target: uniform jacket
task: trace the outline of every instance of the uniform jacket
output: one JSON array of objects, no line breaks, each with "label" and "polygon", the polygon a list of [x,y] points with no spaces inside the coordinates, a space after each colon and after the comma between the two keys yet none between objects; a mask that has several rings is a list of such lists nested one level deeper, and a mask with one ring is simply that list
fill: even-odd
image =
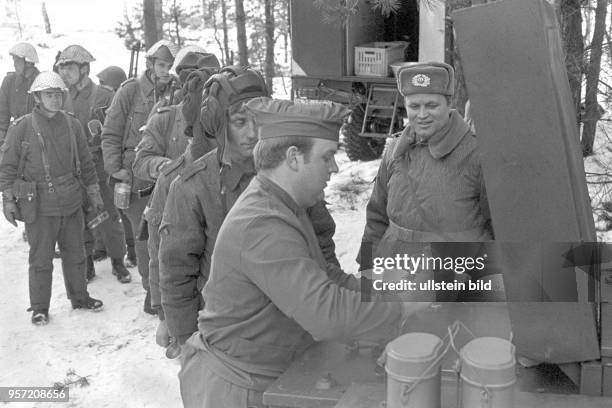
[{"label": "uniform jacket", "polygon": [[31,112],[34,106],[34,102],[32,96],[27,93],[33,81],[40,71],[34,67],[34,71],[29,78],[19,75],[13,72],[8,73],[4,79],[0,88],[0,134],[2,131],[6,132],[9,126],[11,119],[16,119],[26,114]]},{"label": "uniform jacket", "polygon": [[229,212],[219,234],[212,261],[210,277],[204,289],[205,307],[199,316],[198,332],[187,343],[201,351],[200,355],[207,367],[221,377],[241,387],[263,391],[276,378],[286,370],[294,358],[303,352],[314,340],[348,342],[355,340],[385,342],[396,336],[402,307],[398,302],[361,302],[361,292],[347,288],[347,284],[356,279],[343,273],[333,273],[326,268],[326,260],[321,252],[311,223],[307,215],[283,189],[259,174]]},{"label": "uniform jacket", "polygon": [[[140,129],[144,126],[155,101],[155,94],[154,85],[149,76],[149,71],[145,71],[138,79],[131,78],[124,82],[118,90],[108,110],[102,133],[102,146],[104,166],[105,171],[110,175],[122,169],[126,169],[131,172],[135,156],[135,149],[141,139]],[[152,183],[142,180],[134,179],[132,185],[133,192],[148,186]]]},{"label": "uniform jacket", "polygon": [[453,111],[449,125],[431,138],[429,144],[417,145],[414,133],[408,126],[399,138],[393,140],[384,154],[367,208],[367,220],[362,242],[372,243],[375,254],[382,256],[386,251],[381,242],[385,234],[398,227],[407,235],[412,235],[412,240],[417,242],[450,241],[479,241],[491,239],[491,235],[488,226],[490,219],[484,186],[484,182],[475,137],[458,113]]},{"label": "uniform jacket", "polygon": [[[60,111],[52,118],[47,118],[36,107],[32,114],[26,115],[9,128],[6,141],[2,148],[3,154],[0,164],[0,190],[4,191],[12,188],[13,183],[21,175],[17,175],[19,159],[23,148],[27,149],[25,156],[24,177],[25,181],[36,181],[39,200],[39,214],[47,216],[64,216],[72,214],[81,207],[83,201],[82,187],[76,175],[75,161],[72,156],[70,134],[65,117]],[[86,187],[98,183],[94,166],[81,125],[75,117],[68,115],[75,134],[81,169],[81,180]],[[45,181],[45,173],[42,158],[42,147],[32,128],[32,115],[36,117],[46,147],[52,181],[54,185],[54,192],[50,189]]]},{"label": "uniform jacket", "polygon": [[159,167],[164,163],[177,158],[184,152],[187,146],[188,140],[184,132],[186,124],[181,109],[181,105],[172,105],[158,108],[151,116],[148,121],[141,140],[137,147],[136,157],[133,166],[134,175],[140,179],[150,181],[155,181],[159,174]]},{"label": "uniform jacket", "polygon": [[[164,211],[160,232],[160,284],[162,292],[162,303],[170,333],[182,342],[196,330],[197,311],[203,306],[200,292],[208,276],[212,254],[219,230],[227,213],[254,177],[254,169],[232,166],[222,177],[216,149],[197,160],[182,173],[171,185]],[[338,264],[335,254],[333,239],[335,224],[322,201],[309,210],[321,246],[328,262]]]},{"label": "uniform jacket", "polygon": [[[187,145],[186,151],[181,155],[163,168],[157,180],[154,191],[147,210],[145,216],[148,223],[149,233],[149,238],[147,242],[150,257],[149,266],[149,276],[151,296],[151,305],[159,309],[161,306],[161,294],[159,284],[159,246],[160,240],[159,231],[165,204],[167,198],[171,183],[183,170],[187,166],[193,162],[190,145]],[[163,310],[161,314],[163,317]]]}]

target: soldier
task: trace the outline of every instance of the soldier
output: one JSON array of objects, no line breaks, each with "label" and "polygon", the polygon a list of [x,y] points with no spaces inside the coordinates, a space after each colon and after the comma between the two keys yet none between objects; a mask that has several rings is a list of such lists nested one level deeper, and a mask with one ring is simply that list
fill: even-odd
[{"label": "soldier", "polygon": [[[134,176],[140,179],[150,181],[155,181],[160,172],[162,166],[170,161],[175,159],[185,151],[187,144],[187,138],[185,134],[185,129],[187,125],[182,113],[182,96],[181,96],[178,104],[158,107],[152,112],[143,133],[143,137],[136,149],[136,156],[133,166]],[[198,65],[198,60],[200,64],[209,63],[204,59],[200,58],[194,53],[187,53],[181,62],[186,64],[177,69],[184,77],[183,83],[187,78],[186,74],[193,72],[197,68],[205,70],[202,74],[208,77],[217,71],[218,66]],[[179,93],[183,95],[187,87],[183,87]],[[212,150],[213,146],[208,149]]]},{"label": "soldier", "polygon": [[[244,103],[254,97],[267,95],[267,89],[261,75],[256,71],[233,66],[222,69],[220,74],[214,75],[206,85],[200,119],[201,124],[206,134],[217,138],[218,147],[193,163],[172,183],[168,196],[160,229],[160,284],[162,295],[162,303],[170,335],[182,345],[197,328],[197,314],[205,301],[199,293],[208,277],[211,258],[217,235],[226,215],[252,179],[255,174],[252,154],[257,138],[253,124],[244,107]],[[309,212],[328,263],[337,264],[332,237],[335,231],[335,225],[322,200],[312,207]]]},{"label": "soldier", "polygon": [[[100,143],[101,122],[104,118],[104,112],[110,106],[114,93],[113,89],[103,85],[95,85],[89,77],[90,63],[96,59],[86,49],[79,45],[70,45],[62,51],[55,64],[61,77],[69,88],[69,100],[72,111],[82,124],[96,168],[101,195],[104,201],[104,206],[109,215],[108,219],[101,223],[96,229],[99,234],[111,259],[112,272],[121,283],[127,283],[131,281],[131,275],[122,262],[126,252],[126,247],[123,228],[113,202],[113,195],[106,181],[107,177],[104,168]],[[86,227],[85,232],[85,247],[87,258],[87,281],[91,280],[95,275],[93,256],[94,237],[92,231]],[[92,219],[94,215],[86,213],[86,220]]]},{"label": "soldier", "polygon": [[262,100],[258,98],[247,103],[247,109],[254,113],[260,139],[255,148],[256,176],[227,215],[216,240],[209,279],[203,291],[205,302],[204,310],[199,314],[198,330],[186,343],[179,375],[182,399],[185,407],[216,407],[221,400],[226,408],[263,407],[262,392],[285,371],[294,359],[306,350],[316,339],[349,343],[360,340],[383,344],[396,336],[402,320],[426,304],[391,302],[362,302],[357,280],[339,270],[329,270],[306,210],[320,201],[331,174],[338,171],[334,156],[338,146],[339,130],[348,111],[340,104],[294,104],[289,101]]},{"label": "soldier", "polygon": [[151,306],[157,310],[160,322],[156,334],[156,343],[163,347],[168,347],[166,354],[169,358],[175,358],[180,352],[178,345],[169,335],[161,302],[161,294],[159,284],[159,229],[168,192],[171,182],[182,173],[183,169],[197,159],[213,149],[216,145],[211,143],[211,139],[204,136],[199,120],[200,105],[202,97],[202,92],[204,85],[211,73],[209,69],[204,68],[192,72],[184,82],[182,92],[185,96],[179,107],[186,126],[181,129],[188,141],[186,151],[176,159],[166,163],[160,173],[148,208],[145,216],[148,222],[149,239],[148,244],[150,258],[149,269],[149,277],[151,292]]},{"label": "soldier", "polygon": [[9,51],[9,55],[12,55],[15,72],[9,72],[4,79],[0,88],[0,146],[2,145],[11,119],[16,119],[32,111],[34,104],[33,100],[28,91],[34,79],[39,73],[38,69],[34,66],[39,62],[35,48],[28,43],[17,43]]},{"label": "soldier", "polygon": [[51,293],[54,247],[57,242],[60,249],[66,291],[74,309],[83,308],[97,311],[102,308],[102,301],[89,297],[85,276],[85,258],[83,236],[82,192],[84,186],[92,207],[98,212],[104,208],[93,161],[79,120],[61,111],[67,89],[60,76],[53,72],[42,72],[36,77],[30,89],[35,101],[33,113],[24,116],[9,128],[6,142],[2,148],[4,155],[0,163],[0,189],[3,195],[3,209],[5,218],[16,227],[16,219],[24,220],[29,239],[29,283],[32,324],[41,325],[47,324]]},{"label": "soldier", "polygon": [[[125,265],[130,268],[137,265],[134,235],[129,221],[123,210],[117,209],[120,216],[125,235],[125,239],[127,247],[127,252],[125,260]],[[110,86],[115,93],[122,83],[127,80],[127,76],[122,68],[115,66],[109,66],[98,73],[97,75],[100,84]],[[103,245],[101,239],[96,239],[93,256],[95,260],[101,260],[107,257],[106,249]]]},{"label": "soldier", "polygon": [[[104,166],[105,170],[113,179],[122,181],[131,185],[132,190],[131,201],[126,213],[131,225],[132,229],[137,235],[143,212],[153,188],[153,184],[149,181],[139,179],[132,174],[132,166],[135,155],[135,149],[141,139],[140,129],[145,123],[154,104],[170,90],[168,85],[173,78],[169,72],[174,60],[176,46],[168,41],[162,40],[152,46],[146,53],[147,69],[138,79],[131,78],[122,84],[115,96],[107,114],[102,133],[102,146]],[[136,250],[138,271],[142,279],[142,285],[146,292],[144,307],[145,313],[156,314],[150,305],[150,298],[148,270],[149,258],[146,240],[136,240]]]}]

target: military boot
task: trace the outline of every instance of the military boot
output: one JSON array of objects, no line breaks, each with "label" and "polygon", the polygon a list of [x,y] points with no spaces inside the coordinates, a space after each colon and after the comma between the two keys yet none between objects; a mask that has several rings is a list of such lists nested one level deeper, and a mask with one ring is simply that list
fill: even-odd
[{"label": "military boot", "polygon": [[95,312],[102,310],[103,306],[103,301],[89,297],[87,299],[75,301],[71,300],[73,309],[87,309],[91,310]]},{"label": "military boot", "polygon": [[32,315],[31,320],[32,324],[39,326],[42,326],[48,324],[49,319],[48,312],[47,310],[35,310],[31,308],[26,309],[31,312],[32,310]]},{"label": "military boot", "polygon": [[127,248],[127,252],[125,262],[125,266],[130,268],[138,266],[137,265],[137,259],[136,255],[135,248],[134,246],[129,246],[128,244]]},{"label": "military boot", "polygon": [[143,309],[145,313],[152,315],[157,315],[157,310],[152,307],[151,304],[151,296],[150,291],[147,291],[144,303]]},{"label": "military boot", "polygon": [[95,270],[93,257],[89,254],[87,257],[87,267],[86,278],[87,282],[90,282],[96,275]]},{"label": "military boot", "polygon": [[122,259],[111,259],[112,269],[112,274],[116,276],[119,282],[123,283],[127,283],[131,282],[131,275],[125,266]]}]

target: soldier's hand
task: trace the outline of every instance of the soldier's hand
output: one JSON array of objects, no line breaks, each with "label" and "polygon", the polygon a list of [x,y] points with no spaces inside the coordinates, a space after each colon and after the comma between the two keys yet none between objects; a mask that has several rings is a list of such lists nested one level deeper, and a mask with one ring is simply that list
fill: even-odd
[{"label": "soldier's hand", "polygon": [[116,172],[111,175],[112,177],[118,180],[121,180],[125,182],[129,182],[131,178],[130,172],[129,171],[125,169],[122,169]]},{"label": "soldier's hand", "polygon": [[6,219],[8,221],[16,227],[17,227],[17,223],[15,219],[16,215],[17,215],[18,209],[15,201],[11,199],[4,199],[3,202],[3,212]]},{"label": "soldier's hand", "polygon": [[156,331],[156,342],[159,346],[163,347],[167,347],[170,343],[170,337],[167,325],[165,320],[160,320]]},{"label": "soldier's hand", "polygon": [[102,212],[104,209],[104,203],[100,193],[99,185],[95,184],[87,187],[87,193],[91,206],[96,213]]}]

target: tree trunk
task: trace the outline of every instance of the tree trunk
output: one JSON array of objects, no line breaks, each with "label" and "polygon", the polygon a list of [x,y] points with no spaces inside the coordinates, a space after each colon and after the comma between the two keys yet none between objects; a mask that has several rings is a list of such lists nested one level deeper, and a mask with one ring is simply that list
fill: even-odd
[{"label": "tree trunk", "polygon": [[173,13],[172,18],[173,16],[174,27],[176,39],[176,43],[179,48],[181,48],[182,44],[181,45],[180,28],[180,18],[179,11],[177,7],[176,0],[174,0],[173,5]]},{"label": "tree trunk", "polygon": [[157,34],[157,39],[156,41],[160,40],[165,37],[164,36],[164,29],[163,24],[164,26],[163,17],[162,0],[155,0],[155,6],[154,4],[156,22]]},{"label": "tree trunk", "polygon": [[580,5],[581,0],[560,0],[559,5],[561,31],[564,50],[565,52],[565,61],[574,105],[577,116],[577,123],[580,123],[582,80],[584,61],[584,44],[582,34],[582,17]]},{"label": "tree trunk", "polygon": [[244,11],[244,7],[243,0],[235,0],[235,16],[237,33],[238,53],[239,61],[240,65],[244,66],[248,66],[248,50],[247,46],[246,25],[246,16]]},{"label": "tree trunk", "polygon": [[160,39],[157,28],[156,13],[156,0],[144,0],[143,5],[144,34],[145,40],[145,46],[147,50],[149,48]]},{"label": "tree trunk", "polygon": [[[214,31],[214,35],[213,35],[221,54],[220,57],[220,62],[222,66],[227,65],[226,60],[227,62],[227,57],[220,38],[219,39],[219,35],[216,12],[218,5],[216,1],[211,1],[213,2],[208,3],[208,11],[209,17],[212,21],[212,26]],[[203,14],[205,13],[206,4],[207,0],[202,0]]]},{"label": "tree trunk", "polygon": [[45,1],[42,1],[42,13],[45,27],[45,31],[47,34],[51,34],[52,33],[51,28],[49,17],[47,12],[46,5]]},{"label": "tree trunk", "polygon": [[222,19],[223,39],[225,59],[225,65],[233,65],[233,53],[231,57],[229,48],[227,16],[227,7],[226,0],[221,0]]},{"label": "tree trunk", "polygon": [[597,122],[601,116],[597,99],[600,72],[601,68],[602,48],[606,27],[607,0],[597,0],[597,5],[595,13],[595,21],[593,31],[593,38],[591,42],[589,64],[586,76],[585,109],[585,115],[583,119],[582,145],[583,155],[586,156],[593,154],[593,147],[597,125]]},{"label": "tree trunk", "polygon": [[266,36],[265,41],[266,45],[265,68],[265,75],[266,85],[271,95],[273,92],[273,79],[275,75],[275,63],[274,58],[275,54],[274,21],[274,0],[264,0],[265,14],[265,30]]}]

